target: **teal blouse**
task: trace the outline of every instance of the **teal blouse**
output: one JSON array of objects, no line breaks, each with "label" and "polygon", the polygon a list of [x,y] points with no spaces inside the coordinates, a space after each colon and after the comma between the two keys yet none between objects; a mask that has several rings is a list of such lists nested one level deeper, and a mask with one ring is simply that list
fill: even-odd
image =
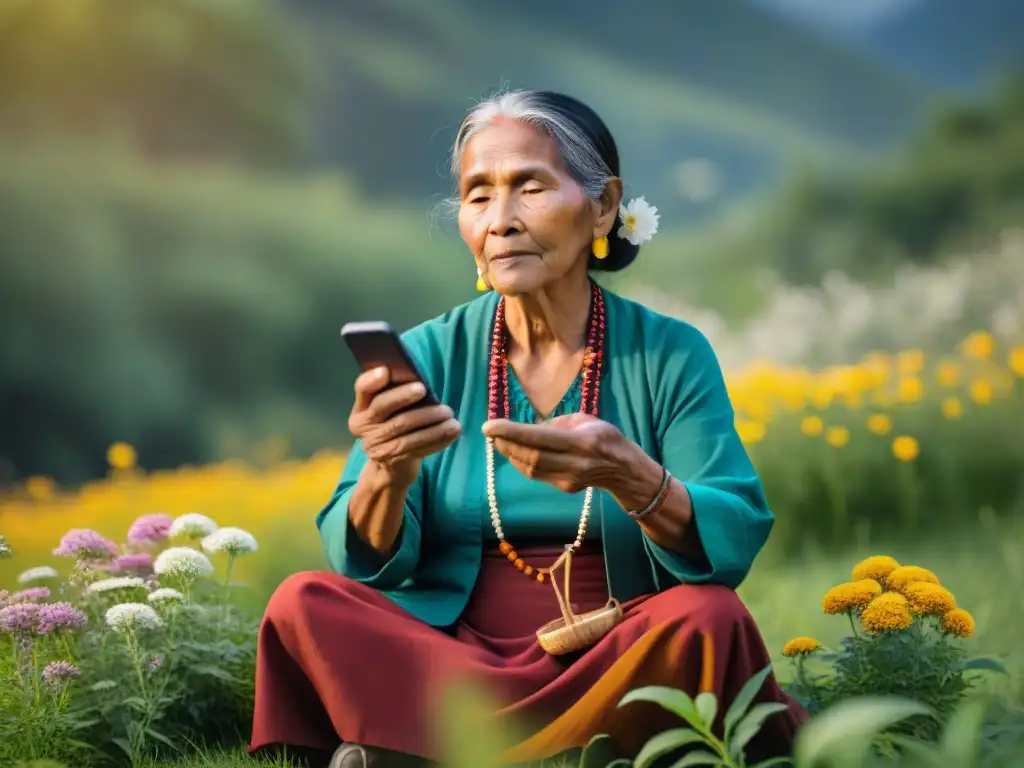
[{"label": "teal blouse", "polygon": [[[735,430],[733,411],[718,361],[707,339],[695,327],[605,291],[607,330],[599,413],[687,486],[704,557],[697,562],[653,542],[607,492],[595,490],[588,541],[601,537],[612,595],[621,602],[683,583],[718,583],[734,588],[741,583],[768,537],[774,520],[758,477]],[[347,517],[348,501],[367,457],[356,442],[334,493],[316,520],[330,567],[339,573],[370,586],[426,623],[441,627],[455,623],[465,607],[476,580],[484,548],[498,546],[490,524],[485,481],[485,441],[480,429],[487,416],[487,382],[490,333],[498,295],[489,293],[405,332],[402,337],[431,388],[454,412],[464,431],[447,450],[427,458],[409,494],[397,550],[385,561],[357,537]],[[574,538],[584,493],[570,495],[542,482],[528,479],[496,453],[496,494],[506,536],[513,543],[526,537],[563,545]],[[514,419],[531,421],[537,416],[514,381],[509,384]],[[578,381],[567,393],[555,413],[574,411],[579,403]]]}]

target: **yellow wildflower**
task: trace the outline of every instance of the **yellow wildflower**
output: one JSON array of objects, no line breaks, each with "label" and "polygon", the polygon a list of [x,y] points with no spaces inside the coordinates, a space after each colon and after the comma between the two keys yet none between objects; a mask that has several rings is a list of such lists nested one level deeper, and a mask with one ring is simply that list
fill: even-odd
[{"label": "yellow wildflower", "polygon": [[1024,378],[1024,346],[1020,346],[1012,348],[1008,357],[1009,368],[1019,377]]},{"label": "yellow wildflower", "polygon": [[871,579],[863,579],[852,582],[844,583],[830,589],[823,598],[822,609],[824,613],[833,615],[861,608],[869,603],[876,597],[882,593],[882,587],[880,583]]},{"label": "yellow wildflower", "polygon": [[747,401],[745,409],[747,414],[755,421],[764,423],[772,419],[772,407],[766,400],[758,398],[754,398]]},{"label": "yellow wildflower", "polygon": [[947,633],[963,638],[971,637],[975,630],[975,621],[972,615],[968,611],[959,608],[955,608],[944,615],[941,620],[940,625],[942,630]]},{"label": "yellow wildflower", "polygon": [[108,449],[107,454],[107,459],[108,463],[112,468],[120,470],[130,469],[135,465],[137,458],[135,449],[129,444],[122,442],[113,443]]},{"label": "yellow wildflower", "polygon": [[810,637],[797,637],[787,642],[782,649],[782,654],[787,657],[793,657],[801,655],[808,655],[813,653],[822,647],[820,643],[815,639]]},{"label": "yellow wildflower", "polygon": [[35,476],[28,478],[25,482],[25,489],[32,500],[37,502],[50,500],[54,497],[56,490],[56,483],[52,478],[44,476]]},{"label": "yellow wildflower", "polygon": [[867,426],[870,431],[877,435],[884,435],[890,432],[893,426],[892,419],[888,414],[877,413],[871,415],[867,420]]},{"label": "yellow wildflower", "polygon": [[956,608],[956,602],[953,594],[940,585],[926,582],[916,582],[905,585],[902,592],[907,599],[913,613],[942,616]]},{"label": "yellow wildflower", "polygon": [[919,401],[923,396],[924,390],[923,385],[920,379],[915,377],[907,377],[900,380],[897,397],[899,401],[905,403],[913,403]]},{"label": "yellow wildflower", "polygon": [[963,409],[962,404],[958,398],[954,397],[950,397],[943,400],[941,407],[942,414],[946,419],[953,420],[958,419],[962,414]]},{"label": "yellow wildflower", "polygon": [[817,408],[822,409],[829,407],[834,399],[834,392],[826,386],[820,385],[811,389],[809,398],[812,405]]},{"label": "yellow wildflower", "polygon": [[971,382],[969,389],[970,396],[973,401],[981,405],[986,405],[992,402],[994,394],[994,389],[992,383],[984,379],[978,379]]},{"label": "yellow wildflower", "polygon": [[960,379],[960,368],[956,363],[950,362],[942,362],[937,368],[936,373],[937,379],[941,387],[950,388],[956,386]]},{"label": "yellow wildflower", "polygon": [[940,583],[936,575],[929,570],[922,567],[911,565],[899,567],[888,574],[886,581],[887,587],[898,592],[902,592],[909,584],[918,583],[929,583],[937,585]]},{"label": "yellow wildflower", "polygon": [[742,420],[737,420],[736,425],[737,432],[744,445],[751,445],[759,443],[764,439],[766,432],[766,427],[764,423],[758,421]]},{"label": "yellow wildflower", "polygon": [[980,331],[970,334],[962,343],[962,349],[964,354],[969,357],[977,359],[986,359],[991,357],[995,348],[995,340],[991,333]]},{"label": "yellow wildflower", "polygon": [[878,555],[869,557],[854,566],[851,576],[855,580],[872,579],[876,581],[881,582],[893,571],[899,568],[900,564],[892,557],[884,555]]},{"label": "yellow wildflower", "polygon": [[897,436],[892,443],[892,451],[894,456],[900,461],[907,462],[915,460],[919,454],[919,446],[918,442],[914,437],[908,436]]},{"label": "yellow wildflower", "polygon": [[845,427],[839,426],[829,427],[825,434],[825,439],[828,444],[833,447],[840,448],[848,444],[849,440],[849,430]]},{"label": "yellow wildflower", "polygon": [[806,416],[801,423],[801,430],[804,435],[809,436],[817,436],[821,434],[824,428],[824,422],[819,416]]},{"label": "yellow wildflower", "polygon": [[873,599],[861,614],[861,621],[866,630],[873,634],[880,632],[907,629],[912,623],[912,618],[908,602],[904,596],[895,592],[887,592]]},{"label": "yellow wildflower", "polygon": [[906,374],[915,374],[921,371],[924,366],[925,358],[923,351],[918,349],[911,349],[900,352],[897,356],[897,365],[901,373]]}]

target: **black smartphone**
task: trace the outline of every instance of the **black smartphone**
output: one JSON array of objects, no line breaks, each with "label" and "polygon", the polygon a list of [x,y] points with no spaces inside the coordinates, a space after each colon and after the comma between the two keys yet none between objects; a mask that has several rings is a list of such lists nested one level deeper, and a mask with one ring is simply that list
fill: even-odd
[{"label": "black smartphone", "polygon": [[390,374],[387,389],[414,382],[421,382],[426,389],[425,396],[412,407],[417,407],[441,404],[417,368],[400,337],[391,325],[384,321],[346,323],[341,330],[341,335],[356,359],[361,371],[365,372],[380,367],[388,367]]}]

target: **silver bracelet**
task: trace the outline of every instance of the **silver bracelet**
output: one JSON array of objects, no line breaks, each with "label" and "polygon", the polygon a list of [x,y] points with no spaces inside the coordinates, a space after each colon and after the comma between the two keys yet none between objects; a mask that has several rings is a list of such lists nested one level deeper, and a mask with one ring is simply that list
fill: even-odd
[{"label": "silver bracelet", "polygon": [[627,510],[627,514],[632,518],[636,520],[641,520],[656,509],[663,503],[668,491],[671,475],[667,469],[663,467],[663,475],[661,485],[658,492],[649,504],[644,508],[640,510]]}]

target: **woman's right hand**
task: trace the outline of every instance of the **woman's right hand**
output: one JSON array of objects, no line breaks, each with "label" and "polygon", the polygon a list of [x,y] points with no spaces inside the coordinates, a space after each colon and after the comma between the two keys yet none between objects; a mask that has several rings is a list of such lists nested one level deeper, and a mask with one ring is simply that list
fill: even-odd
[{"label": "woman's right hand", "polygon": [[428,405],[412,408],[396,415],[397,411],[417,403],[422,399],[426,391],[422,383],[410,383],[385,391],[390,376],[386,366],[362,373],[355,381],[355,403],[349,417],[348,423],[351,434],[362,441],[362,447],[368,458],[378,469],[387,473],[395,482],[410,486],[416,478],[423,458],[446,448],[461,434],[461,428],[451,409],[445,405]]}]

